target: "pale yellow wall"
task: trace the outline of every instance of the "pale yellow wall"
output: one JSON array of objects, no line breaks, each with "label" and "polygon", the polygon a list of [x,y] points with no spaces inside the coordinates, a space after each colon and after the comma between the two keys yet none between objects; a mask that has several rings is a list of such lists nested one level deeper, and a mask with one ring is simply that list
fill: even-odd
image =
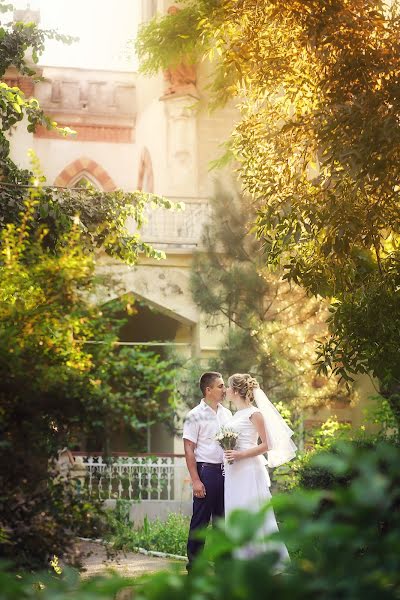
[{"label": "pale yellow wall", "polygon": [[36,138],[26,131],[26,125],[25,120],[16,127],[11,138],[11,159],[22,168],[30,168],[30,162],[28,156],[28,150],[33,149],[40,161],[41,167],[50,186],[65,167],[81,157],[90,158],[99,164],[110,176],[118,187],[130,191],[136,189],[137,177],[137,144],[110,144],[103,142],[82,142],[51,139]]},{"label": "pale yellow wall", "polygon": [[82,157],[88,158],[98,163],[107,173],[118,187],[128,191],[133,191],[136,187],[137,178],[135,164],[135,159],[137,151],[136,145],[119,143],[111,144],[104,142],[83,142],[35,138],[33,148],[38,156],[49,184],[53,184],[58,175],[71,163]]},{"label": "pale yellow wall", "polygon": [[[212,196],[214,192],[214,188],[215,180],[222,184],[225,189],[232,189],[232,171],[229,167],[223,170],[210,170],[210,163],[219,158],[225,153],[226,149],[223,145],[229,138],[231,132],[238,117],[238,113],[233,102],[228,105],[222,110],[210,112],[207,106],[207,97],[202,93],[199,103],[197,120],[198,124],[198,145],[199,179],[200,183],[199,196]],[[208,81],[207,76],[208,70],[206,66],[202,65],[197,71],[199,89],[204,89]]]},{"label": "pale yellow wall", "polygon": [[30,163],[27,153],[29,149],[33,148],[33,134],[28,132],[27,129],[28,122],[25,117],[19,124],[12,129],[12,134],[7,136],[10,141],[10,157],[15,163],[23,169],[30,169]]},{"label": "pale yellow wall", "polygon": [[137,151],[134,161],[134,170],[136,174],[135,186],[137,182],[137,176],[141,154],[145,147],[148,149],[152,162],[154,177],[154,193],[159,194],[164,194],[168,175],[165,168],[166,162],[166,130],[165,109],[164,104],[158,100],[162,94],[162,75],[150,78],[140,77],[138,81],[137,98],[138,112],[136,124],[136,139]]},{"label": "pale yellow wall", "polygon": [[359,402],[354,407],[352,411],[352,419],[354,427],[359,427],[365,420],[364,411],[373,407],[376,403],[376,399],[374,399],[378,394],[377,382],[367,375],[359,375],[355,381],[355,388],[359,397]]}]

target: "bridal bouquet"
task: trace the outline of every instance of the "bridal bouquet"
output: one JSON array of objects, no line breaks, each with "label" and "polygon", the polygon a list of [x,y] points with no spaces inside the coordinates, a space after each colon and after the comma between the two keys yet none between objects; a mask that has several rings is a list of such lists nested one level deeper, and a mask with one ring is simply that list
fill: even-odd
[{"label": "bridal bouquet", "polygon": [[[221,427],[221,428],[216,435],[215,439],[224,450],[231,450],[235,449],[239,434],[238,432],[230,428],[226,427]],[[233,464],[233,461],[228,461],[228,464]]]}]

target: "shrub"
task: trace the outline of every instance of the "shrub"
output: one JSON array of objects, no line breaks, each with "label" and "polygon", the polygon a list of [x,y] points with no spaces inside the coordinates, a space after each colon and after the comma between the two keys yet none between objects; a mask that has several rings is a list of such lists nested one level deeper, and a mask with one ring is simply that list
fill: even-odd
[{"label": "shrub", "polygon": [[[350,439],[352,432],[349,424],[339,422],[335,416],[331,416],[321,426],[307,433],[306,442],[313,447],[308,451],[298,452],[294,460],[277,468],[272,471],[272,478],[273,488],[277,491],[282,492],[291,491],[297,487],[303,479],[310,468],[309,464],[312,457],[316,453],[323,451],[328,450],[340,440]],[[321,477],[326,479],[326,485],[331,475],[324,473],[314,466],[313,470],[316,480],[321,481],[321,486],[317,483],[317,487],[324,487]]]},{"label": "shrub", "polygon": [[[251,560],[240,560],[234,557],[233,551],[253,538],[268,506],[258,514],[235,510],[225,525],[221,522],[208,532],[208,544],[205,551],[197,560],[189,577],[179,572],[180,566],[166,572],[157,573],[135,582],[135,600],[243,600],[255,600],[268,597],[284,600],[377,600],[394,600],[400,597],[400,491],[398,469],[400,458],[400,448],[381,442],[372,448],[362,447],[352,444],[340,444],[334,453],[326,453],[312,459],[322,468],[339,478],[354,473],[347,487],[337,486],[329,490],[298,491],[275,498],[273,504],[283,517],[285,526],[280,534],[273,534],[272,538],[281,539],[290,547],[298,547],[302,552],[293,555],[286,576],[273,575],[276,556],[272,550]],[[55,579],[47,575],[39,578],[46,587],[40,596],[49,600],[66,597],[76,600],[87,600],[93,597],[105,597],[111,599],[117,590],[133,584],[132,580],[114,578],[80,582],[76,574],[68,572]],[[32,582],[39,579],[23,576],[20,580],[0,570],[0,588],[6,598],[19,599],[36,597],[32,590]],[[324,503],[325,511],[318,510]]]},{"label": "shrub", "polygon": [[[362,448],[352,444],[341,444],[334,453],[327,453],[314,459],[319,466],[331,473],[334,480],[355,473],[347,487],[339,486],[330,490],[308,491],[300,490],[274,499],[273,504],[284,518],[284,531],[271,537],[283,539],[290,547],[298,547],[302,551],[295,555],[287,569],[288,576],[273,576],[276,557],[272,551],[251,560],[236,560],[232,555],[234,548],[252,539],[262,516],[239,511],[232,514],[225,528],[221,523],[217,529],[209,532],[207,551],[197,560],[190,577],[180,576],[176,573],[161,573],[147,580],[136,596],[136,600],[194,600],[198,598],[222,598],[226,600],[255,599],[267,597],[291,600],[354,600],[360,598],[368,600],[398,598],[400,593],[400,491],[398,471],[400,450],[392,445],[381,443],[373,448]],[[324,504],[325,510],[318,510]]]},{"label": "shrub", "polygon": [[31,488],[25,489],[23,483],[12,489],[2,490],[0,497],[0,530],[3,534],[0,539],[0,556],[12,560],[18,568],[38,569],[43,567],[53,555],[63,556],[73,564],[77,564],[73,550],[73,546],[76,536],[101,536],[104,530],[105,517],[98,503],[82,494],[78,494],[74,484],[54,478],[39,486],[33,494]]},{"label": "shrub", "polygon": [[[342,453],[342,442],[333,442],[328,449],[324,449],[317,452],[304,459],[298,471],[298,485],[303,488],[311,490],[316,489],[323,489],[328,490],[340,486],[347,487],[358,475],[361,467],[356,465],[342,473],[338,473],[329,468],[329,460],[334,459]],[[369,436],[366,436],[347,441],[355,450],[371,452],[383,441],[378,438]],[[394,439],[390,439],[389,442],[394,448],[399,447],[399,443]]]},{"label": "shrub", "polygon": [[[66,531],[77,532],[77,520],[82,516],[82,526],[88,522],[87,513],[91,511],[80,498],[73,496],[70,489],[62,490],[62,485],[52,483],[51,466],[61,448],[70,447],[76,437],[99,440],[97,449],[109,449],[110,435],[124,427],[139,438],[147,426],[155,421],[172,423],[174,412],[175,371],[171,363],[160,359],[159,354],[138,348],[119,348],[114,345],[121,322],[114,312],[125,307],[126,297],[100,309],[94,302],[98,288],[94,259],[86,253],[78,226],[74,226],[58,243],[53,252],[49,251],[46,231],[33,233],[33,216],[37,200],[28,200],[19,225],[10,224],[0,232],[0,461],[0,535],[9,539],[10,546],[3,540],[0,547],[0,555],[9,555],[8,547],[25,566],[31,549],[31,568],[46,567],[49,552],[58,552],[62,558],[67,552],[71,537]],[[88,345],[84,342],[102,339],[104,344]]]}]

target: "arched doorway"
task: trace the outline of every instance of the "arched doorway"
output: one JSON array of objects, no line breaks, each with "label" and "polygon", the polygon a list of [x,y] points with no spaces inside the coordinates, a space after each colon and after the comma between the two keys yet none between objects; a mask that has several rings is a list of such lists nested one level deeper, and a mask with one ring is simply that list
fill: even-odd
[{"label": "arched doorway", "polygon": [[[135,301],[134,308],[130,314],[121,309],[121,303],[116,299],[102,305],[103,311],[111,311],[114,318],[118,320],[124,321],[119,331],[119,347],[132,346],[144,353],[151,353],[160,359],[171,358],[171,352],[176,352],[176,345],[180,351],[184,347],[190,348],[190,326],[158,310],[142,301]],[[149,427],[133,431],[122,421],[115,431],[107,433],[107,447],[110,452],[147,453],[174,453],[174,422],[149,423]],[[98,438],[94,437],[86,440],[85,445],[88,451],[98,451],[104,446],[105,440],[102,435]],[[167,407],[168,394],[161,401],[160,408]],[[132,398],[136,390],[132,388]]]},{"label": "arched doorway", "polygon": [[[143,302],[136,301],[134,314],[125,317],[126,322],[120,329],[120,343],[143,345],[144,349],[157,353],[161,359],[168,357],[171,353],[176,351],[177,343],[190,347],[190,341],[191,332],[189,326]],[[174,439],[173,428],[163,423],[150,425],[146,432],[146,443],[142,451],[154,453],[174,453]],[[125,315],[116,313],[117,318],[121,318]]]}]

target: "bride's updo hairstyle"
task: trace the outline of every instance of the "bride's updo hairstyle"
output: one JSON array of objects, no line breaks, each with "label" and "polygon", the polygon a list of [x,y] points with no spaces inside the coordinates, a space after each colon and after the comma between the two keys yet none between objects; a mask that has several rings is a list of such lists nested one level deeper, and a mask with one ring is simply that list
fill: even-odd
[{"label": "bride's updo hairstyle", "polygon": [[232,388],[236,392],[244,399],[249,402],[254,402],[254,389],[259,388],[259,385],[256,379],[249,374],[241,374],[237,373],[229,377],[228,382],[228,386]]}]

